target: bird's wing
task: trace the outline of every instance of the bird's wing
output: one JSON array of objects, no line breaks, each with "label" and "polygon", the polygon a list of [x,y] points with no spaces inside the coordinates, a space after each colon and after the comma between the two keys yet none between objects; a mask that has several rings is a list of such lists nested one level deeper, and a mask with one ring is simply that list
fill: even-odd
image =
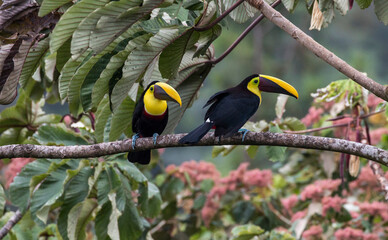
[{"label": "bird's wing", "polygon": [[229,89],[226,90],[218,92],[211,96],[204,106],[202,107],[204,108],[211,104],[221,100],[223,98],[230,94]]}]

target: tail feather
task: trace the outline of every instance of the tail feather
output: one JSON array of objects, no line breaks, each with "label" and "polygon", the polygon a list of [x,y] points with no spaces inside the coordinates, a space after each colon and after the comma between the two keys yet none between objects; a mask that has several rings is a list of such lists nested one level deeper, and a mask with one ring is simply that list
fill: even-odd
[{"label": "tail feather", "polygon": [[189,133],[181,139],[180,138],[179,143],[183,144],[187,144],[196,143],[213,127],[213,123],[209,122],[206,122],[204,123]]},{"label": "tail feather", "polygon": [[151,155],[151,151],[149,150],[145,150],[147,151],[129,152],[127,157],[128,161],[129,161],[133,163],[138,163],[144,165],[146,165],[150,163]]}]

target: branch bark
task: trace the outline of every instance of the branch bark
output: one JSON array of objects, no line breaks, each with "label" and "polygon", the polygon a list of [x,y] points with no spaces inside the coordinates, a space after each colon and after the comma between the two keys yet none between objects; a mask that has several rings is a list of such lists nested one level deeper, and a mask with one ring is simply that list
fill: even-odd
[{"label": "branch bark", "polygon": [[268,5],[264,0],[247,0],[251,5],[260,10],[263,15],[272,22],[279,27],[289,34],[297,41],[317,56],[325,61],[331,65],[339,71],[382,99],[388,101],[388,87],[380,84],[374,81],[363,73],[357,70],[351,66],[343,60],[327,49],[314,40],[309,36],[293,24],[273,8]]},{"label": "branch bark", "polygon": [[21,211],[17,210],[15,214],[9,220],[0,230],[0,239],[3,239],[9,232],[13,227],[15,225],[20,221],[24,214]]},{"label": "branch bark", "polygon": [[[341,139],[322,137],[292,134],[262,132],[258,133],[254,132],[249,132],[246,136],[244,142],[242,142],[242,133],[229,138],[215,138],[213,133],[207,133],[195,146],[233,145],[265,145],[280,146],[341,152],[358,156],[371,160],[384,165],[388,167],[388,151],[369,145],[354,142]],[[0,147],[0,158],[30,157],[39,158],[80,158],[97,157],[132,151],[131,146],[131,139],[126,139],[128,140],[103,143],[91,145],[65,146],[46,146],[26,144],[24,145],[8,145]],[[152,138],[139,138],[136,142],[136,151],[161,148],[181,147],[188,146],[177,142],[186,134],[173,134],[159,137],[154,147]]]}]

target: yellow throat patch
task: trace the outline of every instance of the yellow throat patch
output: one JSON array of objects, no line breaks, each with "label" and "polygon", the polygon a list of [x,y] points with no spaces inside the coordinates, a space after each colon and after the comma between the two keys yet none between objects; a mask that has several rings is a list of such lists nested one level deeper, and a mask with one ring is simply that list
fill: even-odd
[{"label": "yellow throat patch", "polygon": [[164,114],[166,112],[167,106],[167,101],[158,99],[154,97],[154,85],[151,85],[144,95],[144,98],[143,98],[145,110],[148,114],[155,116],[159,116]]},{"label": "yellow throat patch", "polygon": [[258,87],[260,81],[260,77],[256,77],[256,78],[251,79],[248,84],[247,87],[247,89],[256,95],[260,98],[260,104],[261,102],[261,92]]}]

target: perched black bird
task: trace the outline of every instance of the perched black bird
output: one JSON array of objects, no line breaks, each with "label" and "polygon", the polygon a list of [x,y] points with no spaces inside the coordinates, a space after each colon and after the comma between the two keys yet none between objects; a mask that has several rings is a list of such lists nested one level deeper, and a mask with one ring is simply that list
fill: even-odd
[{"label": "perched black bird", "polygon": [[[132,148],[135,148],[136,139],[140,137],[154,137],[154,143],[155,145],[157,136],[162,133],[166,126],[168,121],[168,110],[167,101],[173,101],[177,103],[181,106],[182,104],[181,99],[176,90],[166,83],[154,81],[145,89],[135,107],[132,120],[132,130],[135,134],[132,138]],[[127,157],[130,162],[136,162],[142,164],[149,164],[151,152],[149,149],[145,151],[129,152]]]},{"label": "perched black bird", "polygon": [[244,79],[241,83],[236,86],[214,94],[207,102],[204,107],[211,105],[207,111],[205,117],[205,122],[182,138],[179,142],[187,144],[196,143],[211,129],[215,129],[215,137],[221,136],[230,137],[240,130],[240,129],[257,110],[261,102],[261,92],[270,92],[286,94],[298,98],[298,94],[294,87],[287,83],[277,78],[265,75],[254,74]]}]

